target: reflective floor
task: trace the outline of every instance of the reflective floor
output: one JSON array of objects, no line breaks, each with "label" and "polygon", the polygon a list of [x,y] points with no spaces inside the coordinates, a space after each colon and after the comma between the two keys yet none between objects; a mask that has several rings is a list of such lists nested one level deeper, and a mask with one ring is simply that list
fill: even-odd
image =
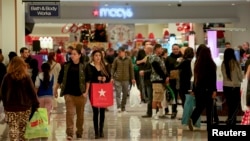
[{"label": "reflective floor", "polygon": [[[170,115],[164,118],[157,120],[150,118],[142,118],[140,117],[146,113],[146,104],[141,104],[141,107],[130,107],[128,102],[126,108],[128,113],[117,113],[116,104],[114,106],[107,108],[110,109],[106,113],[104,132],[104,139],[97,139],[97,140],[120,141],[125,141],[129,140],[134,141],[193,141],[207,141],[206,125],[202,123],[201,129],[194,131],[190,131],[186,128],[182,126],[180,118],[182,113],[182,108],[180,105],[178,108],[178,114],[176,119],[170,119]],[[51,123],[52,134],[48,141],[65,141],[66,139],[65,129],[66,125],[65,114],[65,108],[64,103],[58,103],[57,109],[52,112]],[[92,118],[92,109],[88,100],[85,108],[85,112],[84,131],[82,140],[94,140],[94,132]],[[6,124],[0,124],[0,130],[1,136],[0,141],[8,141],[8,129],[6,128]],[[80,140],[75,137],[74,135],[74,140]]]}]

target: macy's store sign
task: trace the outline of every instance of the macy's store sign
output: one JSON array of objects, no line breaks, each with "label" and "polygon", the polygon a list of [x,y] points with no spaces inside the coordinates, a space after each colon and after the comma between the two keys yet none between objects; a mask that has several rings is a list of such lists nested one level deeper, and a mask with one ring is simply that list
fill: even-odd
[{"label": "macy's store sign", "polygon": [[97,17],[104,18],[121,18],[125,19],[128,18],[132,18],[134,14],[131,8],[98,8],[100,9],[96,9],[93,11],[93,15]]}]

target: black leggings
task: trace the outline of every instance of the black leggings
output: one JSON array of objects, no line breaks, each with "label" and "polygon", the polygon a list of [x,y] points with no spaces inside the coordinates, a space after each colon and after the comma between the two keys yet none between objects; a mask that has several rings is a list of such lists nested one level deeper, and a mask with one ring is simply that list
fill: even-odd
[{"label": "black leggings", "polygon": [[226,99],[226,101],[228,108],[228,115],[227,124],[230,125],[235,125],[236,123],[236,118],[239,111],[241,99],[240,96],[240,87],[231,87],[223,86],[223,93]]},{"label": "black leggings", "polygon": [[[101,108],[95,107],[92,106],[93,112],[93,122],[94,126],[95,134],[102,133],[103,131],[105,116],[105,108]],[[100,113],[100,118],[99,116]],[[98,121],[99,119],[99,123]]]}]

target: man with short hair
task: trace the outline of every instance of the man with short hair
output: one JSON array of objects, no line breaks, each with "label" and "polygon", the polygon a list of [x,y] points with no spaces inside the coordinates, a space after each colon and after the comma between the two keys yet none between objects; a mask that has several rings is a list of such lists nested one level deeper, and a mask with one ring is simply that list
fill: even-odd
[{"label": "man with short hair", "polygon": [[[143,42],[143,49],[140,49],[138,52],[136,59],[137,60],[136,63],[138,65],[139,69],[139,71],[142,70],[144,70],[144,67],[147,60],[146,57],[147,55],[146,54],[145,47],[147,46],[151,46],[151,42],[147,40]],[[138,86],[142,94],[142,100],[143,102],[147,102],[148,98],[148,96],[146,94],[144,80],[144,76],[140,76],[139,78],[140,82],[139,84],[141,85]]]},{"label": "man with short hair", "polygon": [[[168,75],[164,61],[162,57],[162,54],[163,50],[161,45],[160,44],[156,44],[154,47],[154,54],[149,57],[149,62],[150,62],[152,67],[151,71],[150,78],[152,85],[152,91],[153,89],[152,96],[153,94],[152,101],[152,118],[157,119],[159,119],[159,117],[163,116],[163,108],[161,104],[161,103],[165,97],[164,98],[164,93],[166,85],[169,81],[169,79]],[[157,110],[158,108],[158,112]]]},{"label": "man with short hair", "polygon": [[231,43],[230,42],[226,42],[225,44],[225,48],[231,48]]},{"label": "man with short hair", "polygon": [[[118,112],[126,112],[126,110],[125,108],[127,99],[129,84],[131,83],[129,82],[131,79],[132,84],[134,85],[136,81],[135,80],[133,66],[132,61],[130,57],[126,56],[125,48],[124,47],[120,47],[118,51],[118,57],[116,57],[112,65],[111,74],[111,82],[113,82],[115,86],[116,98]],[[121,99],[121,92],[122,94],[122,102]]]},{"label": "man with short hair", "polygon": [[30,53],[29,54],[29,49],[26,47],[22,47],[20,50],[21,59],[22,57],[24,59],[26,63],[29,63],[26,61],[29,57]]},{"label": "man with short hair", "polygon": [[[175,119],[177,114],[177,105],[178,93],[178,89],[180,89],[176,86],[178,86],[178,78],[179,74],[178,73],[178,69],[176,67],[178,63],[177,60],[178,58],[182,57],[182,55],[180,51],[180,46],[177,44],[173,44],[172,47],[172,53],[167,58],[165,63],[167,70],[168,73],[170,77],[169,78],[169,84],[172,89],[174,93],[175,99],[174,104],[172,104],[172,112],[171,119]],[[165,109],[165,115],[168,111],[168,109]]]},{"label": "man with short hair", "polygon": [[148,99],[147,100],[147,110],[146,115],[143,115],[142,118],[147,118],[152,117],[152,103],[153,97],[152,92],[153,94],[151,79],[150,81],[150,77],[152,69],[151,69],[152,67],[150,62],[149,61],[149,56],[151,56],[153,52],[153,46],[149,45],[146,45],[145,48],[145,52],[147,57],[145,58],[146,60],[145,64],[142,71],[142,68],[139,73],[144,79],[144,83],[145,91],[146,94]]}]

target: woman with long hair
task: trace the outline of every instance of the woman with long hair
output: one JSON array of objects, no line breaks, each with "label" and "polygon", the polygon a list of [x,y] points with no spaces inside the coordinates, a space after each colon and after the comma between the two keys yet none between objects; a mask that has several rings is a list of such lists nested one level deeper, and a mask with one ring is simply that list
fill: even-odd
[{"label": "woman with long hair", "polygon": [[222,63],[221,69],[223,76],[223,93],[226,99],[227,107],[228,105],[228,114],[227,125],[235,125],[236,123],[236,119],[240,104],[241,99],[240,96],[240,88],[243,77],[242,74],[242,70],[240,64],[236,59],[236,57],[234,53],[234,49],[230,48],[227,48],[224,53],[224,59]]},{"label": "woman with long hair", "polygon": [[[53,88],[55,88],[55,86],[57,83],[58,77],[61,69],[61,65],[60,64],[56,62],[56,53],[54,52],[50,52],[48,55],[48,60],[47,62],[50,66],[50,72],[54,77]],[[58,106],[57,103],[56,99],[54,97],[53,102],[53,109],[54,109]]]},{"label": "woman with long hair", "polygon": [[85,70],[84,72],[85,67],[83,63],[82,64],[80,60],[81,56],[81,50],[74,48],[71,53],[71,61],[68,62],[64,64],[60,72],[57,83],[55,87],[54,94],[56,98],[57,96],[57,90],[60,86],[61,87],[61,91],[60,96],[64,96],[66,107],[66,128],[67,140],[73,140],[74,130],[74,120],[75,112],[77,117],[76,120],[76,129],[77,127],[76,136],[78,138],[82,138],[83,129],[84,117],[84,110],[87,99],[88,91],[86,90],[85,75]]},{"label": "woman with long hair", "polygon": [[179,91],[179,95],[182,101],[182,107],[184,107],[185,99],[185,95],[188,94],[190,89],[191,89],[191,78],[193,74],[192,73],[191,66],[191,62],[194,56],[194,52],[193,48],[189,47],[187,47],[184,52],[183,57],[183,61],[178,64],[177,69],[179,69],[179,80],[180,86]]},{"label": "woman with long hair", "polygon": [[[100,50],[94,50],[91,55],[91,59],[92,61],[87,65],[86,70],[86,78],[87,86],[86,90],[89,90],[89,94],[91,94],[90,91],[91,91],[90,87],[91,83],[105,83],[109,82],[111,77],[108,67],[108,65],[106,65],[104,59]],[[103,138],[104,136],[103,130],[105,117],[105,108],[101,108],[93,106],[92,105],[93,113],[93,121],[95,133],[95,138]]]},{"label": "woman with long hair", "polygon": [[48,109],[47,110],[48,118],[49,124],[50,122],[50,114],[52,109],[53,97],[53,88],[54,78],[53,74],[50,73],[50,65],[47,63],[43,63],[41,67],[42,71],[37,77],[36,79],[35,86],[37,90],[38,99],[40,104],[40,107]]},{"label": "woman with long hair", "polygon": [[11,141],[25,141],[24,133],[25,133],[27,123],[31,114],[31,110],[33,109],[35,111],[39,106],[39,104],[35,90],[35,88],[30,76],[28,73],[27,69],[27,65],[22,58],[18,57],[14,57],[9,64],[7,69],[7,73],[4,78],[2,82],[0,96],[0,100],[2,100],[5,111],[6,119],[5,119],[9,127],[9,137]]},{"label": "woman with long hair", "polygon": [[207,47],[200,49],[199,55],[196,61],[194,71],[194,77],[193,92],[195,96],[196,102],[196,106],[190,118],[189,123],[189,129],[193,131],[194,125],[200,116],[204,109],[206,109],[207,129],[208,131],[211,127],[212,123],[212,119],[211,115],[212,115],[213,100],[216,96],[216,90],[217,92],[216,83],[216,65],[213,60],[211,54],[210,49]]}]

